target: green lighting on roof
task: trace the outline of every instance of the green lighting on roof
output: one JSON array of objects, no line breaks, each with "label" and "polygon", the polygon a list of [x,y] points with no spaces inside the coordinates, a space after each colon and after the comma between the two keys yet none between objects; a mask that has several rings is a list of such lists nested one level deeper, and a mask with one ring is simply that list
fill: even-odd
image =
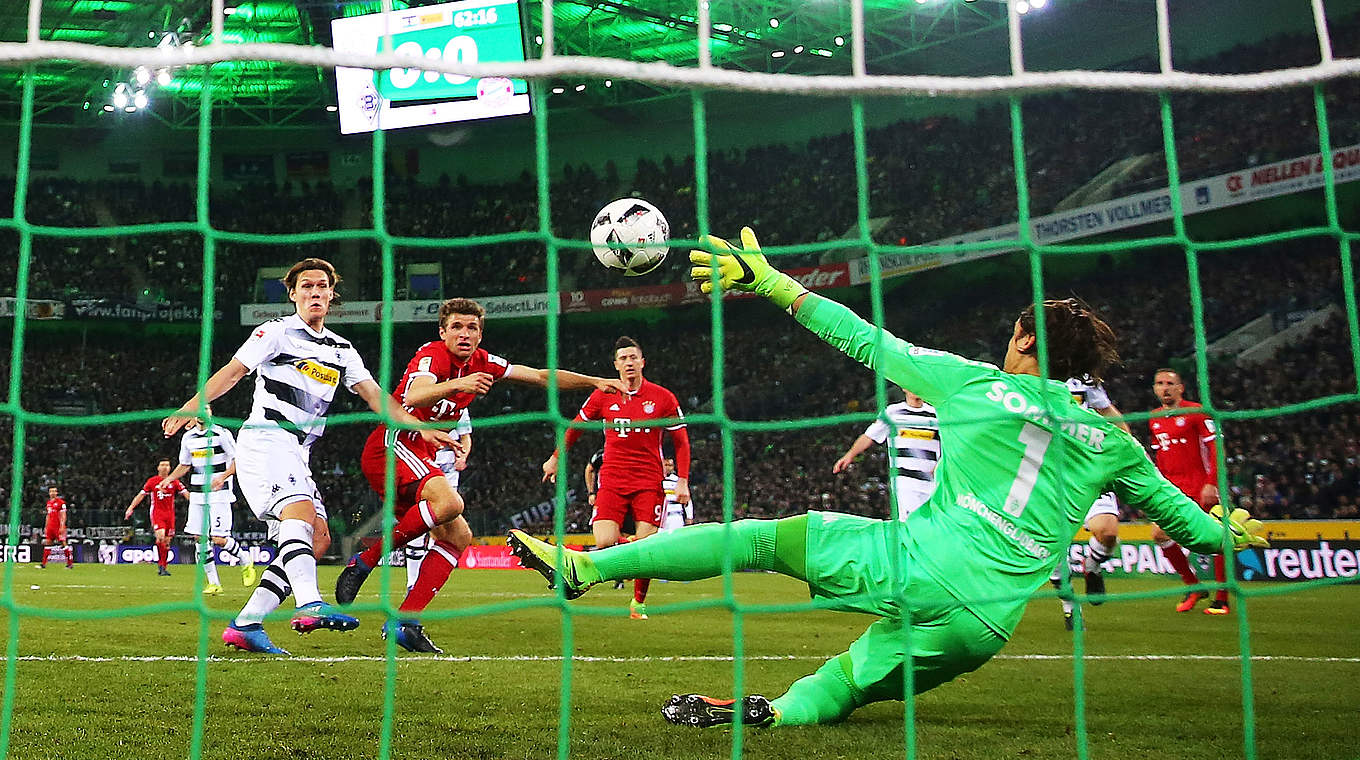
[{"label": "green lighting on roof", "polygon": [[[382,2],[378,0],[358,0],[354,2],[343,3],[342,17],[351,17],[376,13],[382,11]],[[402,0],[392,0],[391,7],[395,10],[403,10],[410,7],[409,3]]]},{"label": "green lighting on roof", "polygon": [[50,39],[57,41],[69,41],[84,42],[101,40],[107,37],[107,32],[99,30],[67,28],[53,30]]},{"label": "green lighting on roof", "polygon": [[78,0],[71,5],[71,13],[76,14],[91,14],[97,11],[122,12],[133,10],[137,4],[129,0]]}]

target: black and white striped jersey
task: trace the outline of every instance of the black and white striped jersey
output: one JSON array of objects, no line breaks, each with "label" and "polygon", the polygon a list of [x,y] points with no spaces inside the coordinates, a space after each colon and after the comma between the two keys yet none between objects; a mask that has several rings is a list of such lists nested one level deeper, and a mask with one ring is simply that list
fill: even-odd
[{"label": "black and white striped jersey", "polygon": [[342,384],[352,392],[356,385],[372,377],[352,344],[327,328],[315,333],[299,316],[295,314],[267,322],[256,328],[234,357],[257,375],[251,412],[246,421],[248,427],[263,429],[279,426],[296,437],[300,445],[308,446],[323,434],[327,414],[337,388]]},{"label": "black and white striped jersey", "polygon": [[863,434],[878,443],[885,443],[891,438],[889,449],[890,472],[895,476],[894,484],[899,518],[905,518],[906,514],[923,504],[934,489],[934,473],[940,457],[941,448],[938,422],[935,410],[931,405],[923,403],[920,407],[909,407],[905,401],[886,406],[885,413],[891,423],[879,419],[874,421]]},{"label": "black and white striped jersey", "polygon": [[[235,441],[230,431],[219,425],[212,425],[207,431],[197,426],[190,426],[181,438],[178,463],[191,467],[189,497],[192,504],[201,504],[205,502],[204,485],[217,475],[223,472],[235,457]],[[213,492],[211,500],[215,503],[234,501],[234,477],[227,479],[222,489]]]}]

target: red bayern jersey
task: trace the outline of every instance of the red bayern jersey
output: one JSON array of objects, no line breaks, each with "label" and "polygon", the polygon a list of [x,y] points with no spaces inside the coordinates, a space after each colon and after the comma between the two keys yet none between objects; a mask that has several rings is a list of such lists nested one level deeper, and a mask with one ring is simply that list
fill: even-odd
[{"label": "red bayern jersey", "polygon": [[[478,372],[488,373],[497,381],[505,377],[511,366],[508,360],[479,348],[465,362],[459,362],[443,341],[430,341],[419,349],[409,363],[393,395],[412,415],[423,421],[432,422],[455,420],[478,396],[470,392],[461,392],[440,400],[428,407],[416,407],[406,403],[405,395],[412,381],[419,377],[429,377],[436,383],[463,377]],[[418,438],[416,431],[406,431],[404,435],[413,440]]]},{"label": "red bayern jersey", "polygon": [[1173,416],[1149,418],[1148,422],[1157,469],[1169,480],[1193,499],[1198,500],[1204,485],[1217,482],[1215,450],[1216,430],[1212,419],[1199,411],[1201,404],[1182,400]]},{"label": "red bayern jersey", "polygon": [[46,513],[49,518],[58,516],[67,511],[67,503],[60,497],[49,499],[46,503]]},{"label": "red bayern jersey", "polygon": [[[640,388],[632,394],[605,393],[599,390],[594,390],[575,417],[580,421],[602,420],[605,424],[604,461],[600,470],[600,485],[624,493],[645,488],[659,488],[663,477],[661,437],[663,427],[648,423],[653,420],[684,417],[674,393],[645,379]],[[685,429],[684,421],[664,427],[668,432]]]},{"label": "red bayern jersey", "polygon": [[147,480],[141,491],[148,495],[151,501],[151,511],[156,512],[173,511],[176,494],[187,491],[186,487],[178,480],[169,481],[158,476],[153,476]]}]

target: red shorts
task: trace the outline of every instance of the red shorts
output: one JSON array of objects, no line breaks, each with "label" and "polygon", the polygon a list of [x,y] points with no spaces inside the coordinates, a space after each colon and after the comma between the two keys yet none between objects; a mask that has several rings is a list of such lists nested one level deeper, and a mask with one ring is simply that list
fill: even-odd
[{"label": "red shorts", "polygon": [[627,515],[631,513],[637,523],[645,522],[657,526],[661,524],[664,501],[664,491],[660,484],[655,487],[625,493],[602,484],[597,492],[595,505],[591,521],[608,520],[622,525]]},{"label": "red shorts", "polygon": [[[398,436],[392,445],[395,489],[394,506],[399,513],[417,504],[426,482],[435,477],[443,477],[444,473],[434,461],[434,453],[422,439],[412,442]],[[387,429],[380,425],[368,436],[361,457],[361,469],[374,491],[381,495],[385,494],[386,470],[386,447],[384,440],[387,436]]]},{"label": "red shorts", "polygon": [[1201,496],[1206,483],[1202,481],[1180,481],[1172,480],[1171,482],[1180,490],[1203,509],[1207,512],[1217,501],[1212,501],[1207,504],[1201,503]]},{"label": "red shorts", "polygon": [[175,531],[175,516],[173,511],[160,512],[152,510],[150,518],[153,531],[160,530],[164,530],[168,537],[174,535]]},{"label": "red shorts", "polygon": [[53,543],[65,542],[66,537],[59,517],[55,519],[49,518],[46,523],[44,534],[44,542]]}]

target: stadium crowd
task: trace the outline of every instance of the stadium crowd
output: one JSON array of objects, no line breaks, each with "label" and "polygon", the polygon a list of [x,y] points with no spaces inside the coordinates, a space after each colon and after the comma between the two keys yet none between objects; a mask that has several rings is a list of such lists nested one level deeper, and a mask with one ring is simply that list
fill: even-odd
[{"label": "stadium crowd", "polygon": [[[185,183],[41,178],[31,183],[26,219],[34,224],[81,227],[159,222],[185,222],[174,230],[120,237],[76,239],[36,237],[30,283],[32,298],[111,297],[197,303],[201,293],[203,240],[189,225],[196,217],[195,188]],[[971,118],[937,116],[879,126],[867,132],[869,216],[888,220],[875,235],[877,242],[905,246],[1015,221],[1017,204],[1008,106],[995,103],[981,106]],[[711,229],[728,232],[748,223],[764,231],[767,245],[827,242],[852,232],[857,220],[852,136],[843,133],[810,139],[804,146],[769,145],[741,150],[715,150],[708,158]],[[1044,215],[1120,161],[1140,159],[1099,198],[1164,185],[1167,176],[1158,98],[1151,95],[1085,93],[1031,96],[1023,104],[1030,215]],[[1170,100],[1182,182],[1317,151],[1318,133],[1311,89],[1299,88],[1244,95],[1174,95]],[[538,231],[537,184],[528,172],[511,182],[479,183],[461,175],[424,182],[394,170],[387,177],[386,228],[394,236],[442,239]],[[372,238],[371,181],[341,188],[326,182],[255,182],[224,189],[215,185],[208,208],[213,228],[230,233],[304,233],[331,230],[352,230],[364,272],[379,272],[380,248]],[[609,199],[634,194],[660,203],[672,224],[673,238],[696,237],[694,156],[638,161],[631,178],[614,166],[567,166],[550,184],[553,231],[561,237],[585,238],[585,221]],[[543,292],[547,283],[544,245],[521,240],[463,248],[396,246],[397,265],[440,260],[448,289],[479,295]],[[214,282],[218,303],[228,308],[254,298],[254,270],[301,251],[333,258],[345,241],[282,245],[228,238],[216,248],[220,265]],[[1317,63],[1317,41],[1309,35],[1293,35],[1230,50],[1206,60],[1177,62],[1181,69],[1207,73],[1236,73]],[[1347,77],[1324,85],[1332,146],[1360,143],[1360,81]],[[563,288],[584,289],[614,285],[585,248],[559,250]],[[1332,23],[1336,56],[1360,55],[1359,14]],[[367,276],[349,297],[374,300],[380,290],[377,276]],[[13,206],[13,179],[0,177],[0,208]],[[830,252],[784,259],[787,267],[843,255]],[[14,281],[15,261],[0,261],[0,282]],[[1136,60],[1117,68],[1156,71],[1156,61]],[[678,271],[658,273],[650,282],[666,282],[680,276]],[[17,233],[0,231],[0,244],[11,245]]]},{"label": "stadium crowd", "polygon": [[[832,475],[831,465],[867,423],[819,425],[814,418],[874,409],[873,377],[802,329],[758,319],[760,303],[729,306],[723,355],[725,404],[732,419],[792,421],[778,432],[735,433],[734,515],[774,516],[818,508],[884,515],[887,486],[882,452],[874,451],[847,475]],[[1236,501],[1272,517],[1348,516],[1360,498],[1360,425],[1355,404],[1345,402],[1309,412],[1225,424],[1229,479]],[[87,334],[45,331],[27,342],[23,378],[25,408],[45,413],[111,413],[153,409],[177,402],[193,384],[197,365],[197,335],[143,335],[107,329]],[[1126,364],[1108,383],[1113,401],[1129,414],[1154,407],[1149,383],[1154,369],[1191,353],[1194,341],[1181,251],[1144,251],[1048,282],[1052,294],[1086,296],[1112,319]],[[45,485],[58,482],[73,506],[71,525],[117,524],[120,511],[154,468],[155,459],[176,453],[148,422],[82,427],[27,425],[25,522],[35,522]],[[1264,314],[1286,321],[1341,299],[1336,244],[1304,241],[1201,257],[1206,334],[1209,341]],[[564,321],[562,364],[573,369],[608,375],[612,340],[622,331],[639,339],[648,358],[648,377],[675,390],[691,417],[712,411],[712,344],[703,306],[647,322],[619,321],[602,326]],[[1000,267],[988,284],[989,300],[979,304],[969,287],[925,298],[914,296],[911,279],[886,297],[887,327],[918,343],[998,362],[1010,320],[1028,297],[1027,280]],[[1217,404],[1225,410],[1259,409],[1355,391],[1346,323],[1336,320],[1261,366],[1238,368],[1228,358],[1210,365],[1210,382]],[[539,422],[478,427],[472,461],[464,481],[472,524],[481,533],[497,533],[513,516],[553,496],[540,481],[538,466],[552,449],[552,430]],[[343,535],[375,511],[377,504],[356,466],[367,423],[332,424],[312,460],[337,533]],[[691,421],[695,466],[692,487],[700,518],[720,517],[722,508],[721,435],[716,423]],[[542,367],[547,362],[541,328],[491,321],[484,346],[516,362]],[[543,392],[502,384],[472,407],[475,421],[544,408]],[[391,354],[396,367],[433,333],[429,325],[399,327]],[[348,331],[341,327],[376,369],[380,347],[374,330]],[[575,449],[569,484],[581,495],[580,470],[599,439],[592,434]],[[216,413],[238,417],[245,412],[250,393],[239,389],[220,401]],[[218,335],[213,366],[226,360],[241,336],[234,326]],[[566,512],[569,529],[587,528],[588,510],[578,502]],[[1197,397],[1192,361],[1181,358],[1190,397]],[[11,462],[9,429],[0,434],[0,461]],[[581,399],[566,394],[561,408],[568,417]],[[357,402],[341,394],[343,409],[358,411]]]},{"label": "stadium crowd", "polygon": [[[830,466],[862,429],[874,407],[873,377],[792,324],[769,326],[757,303],[728,307],[722,386],[727,414],[742,420],[801,420],[778,432],[735,434],[734,516],[775,516],[816,508],[886,515],[884,455],[874,450],[847,475],[832,475]],[[981,107],[973,119],[938,117],[875,128],[868,133],[870,215],[891,217],[876,239],[911,244],[1014,220],[1016,205],[1009,118],[1004,105]],[[197,334],[104,326],[31,334],[24,352],[22,402],[27,410],[64,415],[151,410],[179,403],[195,382],[198,360]],[[1232,499],[1268,517],[1355,517],[1360,497],[1360,414],[1346,402],[1255,421],[1231,421],[1224,430]],[[850,135],[815,138],[803,147],[768,146],[709,155],[711,227],[726,232],[751,223],[769,245],[832,241],[853,227],[856,212]],[[1143,249],[1046,276],[1050,294],[1083,296],[1112,319],[1126,364],[1108,383],[1113,401],[1128,413],[1150,409],[1152,370],[1178,360],[1191,398],[1199,397],[1189,356],[1195,343],[1184,252]],[[1122,192],[1165,181],[1157,98],[1090,94],[1029,97],[1024,108],[1031,211],[1045,214],[1114,162],[1140,154],[1152,157],[1118,186]],[[148,414],[146,422],[76,426],[27,424],[22,521],[35,525],[47,484],[58,484],[72,505],[71,526],[114,524],[159,457],[175,455]],[[35,238],[29,297],[199,301],[203,240],[188,223],[158,231],[105,238]],[[1210,341],[1264,314],[1283,321],[1342,299],[1338,247],[1329,237],[1198,254],[1205,332]],[[1251,96],[1175,96],[1171,100],[1182,180],[1317,150],[1317,133],[1308,90]],[[982,302],[975,287],[913,287],[914,278],[887,284],[887,327],[913,341],[997,362],[1013,315],[1031,296],[1025,260],[1005,256],[991,263]],[[648,359],[647,376],[673,389],[691,416],[713,410],[713,353],[706,306],[635,321],[563,323],[563,366],[608,375],[611,344],[620,331],[640,339]],[[431,186],[394,174],[387,184],[387,229],[395,236],[446,238],[537,230],[537,183],[528,175],[495,185],[444,176]],[[1240,369],[1225,359],[1209,366],[1215,404],[1226,410],[1269,408],[1356,390],[1346,322],[1335,320],[1265,364]],[[369,186],[340,187],[321,183],[250,184],[211,196],[211,226],[229,233],[298,233],[371,227]],[[539,422],[477,428],[473,458],[464,482],[474,529],[486,534],[505,530],[513,516],[551,497],[537,469],[552,447],[552,430]],[[81,227],[195,220],[193,186],[160,182],[41,179],[31,183],[25,217],[34,224]],[[661,200],[678,239],[696,235],[693,157],[640,161],[627,179],[614,167],[569,166],[550,186],[554,230],[574,230],[609,198],[633,194]],[[467,248],[397,247],[398,264],[441,260],[446,294],[475,296],[540,291],[545,287],[544,250],[537,243],[503,242]],[[225,314],[255,297],[256,269],[357,246],[361,270],[342,291],[350,299],[376,298],[380,249],[367,234],[354,240],[281,245],[229,238],[219,244],[215,294]],[[350,531],[378,507],[356,464],[368,423],[334,424],[314,453],[313,466],[338,535]],[[713,423],[692,421],[697,517],[718,518],[722,510],[721,433]],[[483,345],[515,362],[546,365],[542,327],[492,322]],[[1360,141],[1360,84],[1351,79],[1325,86],[1333,145]],[[1223,73],[1250,59],[1303,65],[1316,60],[1315,40],[1290,38],[1266,43],[1267,59],[1234,50],[1194,67]],[[475,420],[543,408],[543,393],[499,385],[471,409]],[[618,283],[584,248],[560,251],[563,288],[590,288]],[[429,326],[400,326],[391,353],[396,368],[434,333]],[[211,366],[225,362],[243,334],[231,319],[219,322]],[[0,418],[0,484],[8,484],[13,461],[11,417]],[[377,368],[377,332],[339,327]],[[240,389],[218,403],[217,414],[240,418],[247,409],[249,393]],[[679,280],[688,269],[677,255],[646,284]],[[866,412],[865,422],[817,425],[805,419],[849,412]],[[567,506],[568,529],[585,530],[590,511],[581,502]],[[571,486],[596,440],[576,447]],[[2,257],[0,282],[15,282],[15,258]],[[1341,56],[1360,41],[1354,33],[1334,36]],[[780,260],[784,267],[818,260],[809,255]],[[566,395],[561,406],[568,417],[581,399]],[[5,229],[0,245],[15,247],[17,232]],[[13,193],[13,182],[0,178],[0,192]]]}]

